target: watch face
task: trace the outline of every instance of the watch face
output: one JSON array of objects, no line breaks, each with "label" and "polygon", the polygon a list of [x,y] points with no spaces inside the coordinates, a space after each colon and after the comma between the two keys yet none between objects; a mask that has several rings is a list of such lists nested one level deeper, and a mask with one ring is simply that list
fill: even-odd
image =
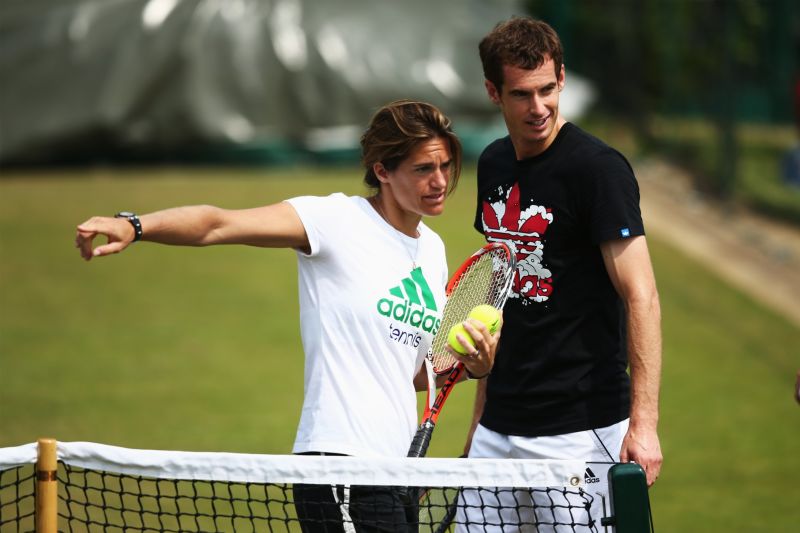
[{"label": "watch face", "polygon": [[116,214],[115,217],[120,218],[127,218],[131,217],[136,216],[133,212],[123,211]]}]

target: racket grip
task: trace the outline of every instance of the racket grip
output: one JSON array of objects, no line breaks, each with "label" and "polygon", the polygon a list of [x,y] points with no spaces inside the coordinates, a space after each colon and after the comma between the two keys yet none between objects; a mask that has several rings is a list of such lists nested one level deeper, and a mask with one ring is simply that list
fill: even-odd
[{"label": "racket grip", "polygon": [[434,425],[431,420],[427,420],[421,424],[416,433],[412,441],[407,457],[425,457],[432,435]]}]

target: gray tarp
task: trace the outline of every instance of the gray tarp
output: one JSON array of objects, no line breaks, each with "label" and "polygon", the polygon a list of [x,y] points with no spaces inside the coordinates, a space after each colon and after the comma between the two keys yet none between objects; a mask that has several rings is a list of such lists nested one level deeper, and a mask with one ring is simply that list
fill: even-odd
[{"label": "gray tarp", "polygon": [[52,162],[75,156],[98,157],[102,151],[170,153],[191,146],[298,146],[313,152],[353,147],[374,109],[397,98],[421,99],[435,103],[464,127],[478,127],[497,114],[485,96],[477,49],[478,41],[497,21],[522,11],[516,1],[450,0],[335,0],[3,0],[0,10],[0,163]]}]

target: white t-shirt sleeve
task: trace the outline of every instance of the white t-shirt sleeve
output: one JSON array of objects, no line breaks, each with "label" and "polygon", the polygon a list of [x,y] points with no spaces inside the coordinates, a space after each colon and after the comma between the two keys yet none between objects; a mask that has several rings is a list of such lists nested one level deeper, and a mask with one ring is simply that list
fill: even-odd
[{"label": "white t-shirt sleeve", "polygon": [[305,229],[309,244],[310,253],[307,254],[300,252],[303,256],[313,257],[319,254],[326,241],[324,238],[324,232],[330,229],[332,220],[327,220],[334,211],[330,209],[331,201],[337,201],[346,198],[342,195],[337,193],[328,197],[308,196],[297,197],[286,200],[296,211]]}]

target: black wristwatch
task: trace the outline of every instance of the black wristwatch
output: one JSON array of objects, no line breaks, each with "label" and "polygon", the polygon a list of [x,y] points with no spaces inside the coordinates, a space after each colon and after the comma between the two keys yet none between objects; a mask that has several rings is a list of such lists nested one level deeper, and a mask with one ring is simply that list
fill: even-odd
[{"label": "black wristwatch", "polygon": [[135,214],[131,212],[123,211],[116,214],[114,218],[125,218],[130,222],[134,229],[135,234],[132,242],[137,242],[142,238],[143,232],[141,223],[139,217]]},{"label": "black wristwatch", "polygon": [[487,377],[488,377],[491,372],[491,369],[490,371],[485,373],[484,375],[478,376],[473,375],[465,366],[464,370],[468,379],[472,379],[476,380],[483,379]]}]

